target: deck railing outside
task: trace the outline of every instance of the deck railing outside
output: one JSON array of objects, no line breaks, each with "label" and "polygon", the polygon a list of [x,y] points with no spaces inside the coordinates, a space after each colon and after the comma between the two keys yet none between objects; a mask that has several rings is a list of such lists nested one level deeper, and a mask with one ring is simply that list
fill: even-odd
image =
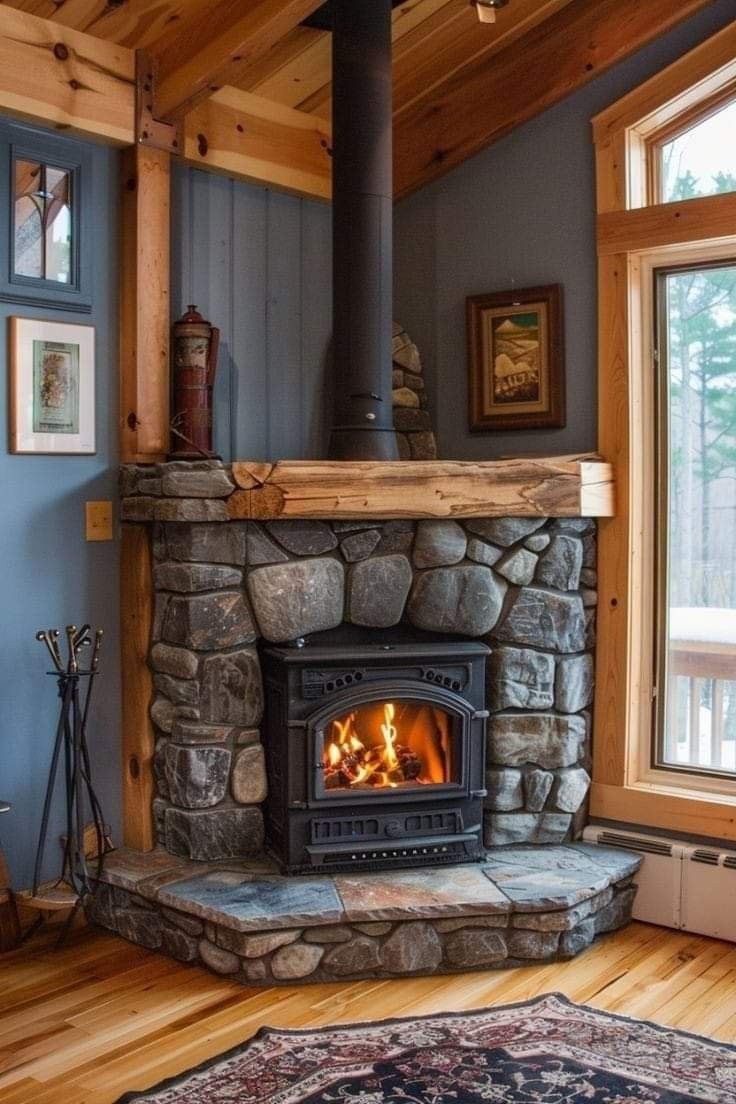
[{"label": "deck railing outside", "polygon": [[677,608],[670,611],[670,645],[668,671],[668,705],[665,724],[664,763],[736,772],[736,609]]}]

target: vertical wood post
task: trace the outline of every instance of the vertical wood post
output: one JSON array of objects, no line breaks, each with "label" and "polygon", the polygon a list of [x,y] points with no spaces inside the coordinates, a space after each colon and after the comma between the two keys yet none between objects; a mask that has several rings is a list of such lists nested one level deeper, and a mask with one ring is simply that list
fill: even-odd
[{"label": "vertical wood post", "polygon": [[154,791],[153,777],[154,733],[149,713],[153,690],[153,680],[148,664],[154,597],[150,539],[148,526],[136,524],[122,524],[120,596],[121,606],[122,725],[123,767],[123,821],[125,846],[142,851],[151,850],[155,845],[152,806]]},{"label": "vertical wood post", "polygon": [[151,463],[163,459],[168,451],[169,431],[170,239],[170,154],[138,143],[123,152],[120,327],[120,426],[121,462]]}]

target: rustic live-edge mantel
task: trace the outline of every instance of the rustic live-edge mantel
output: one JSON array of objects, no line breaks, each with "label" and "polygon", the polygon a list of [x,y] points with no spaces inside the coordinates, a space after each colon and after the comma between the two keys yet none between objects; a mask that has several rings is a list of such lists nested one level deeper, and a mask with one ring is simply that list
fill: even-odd
[{"label": "rustic live-edge mantel", "polygon": [[148,478],[137,481],[135,496],[123,494],[123,521],[206,521],[296,519],[335,519],[462,518],[506,516],[606,517],[614,514],[614,486],[612,466],[593,455],[529,458],[478,462],[454,461],[342,462],[318,461],[237,462],[221,469],[220,489],[213,492],[198,469],[207,464],[167,464],[143,470]]}]

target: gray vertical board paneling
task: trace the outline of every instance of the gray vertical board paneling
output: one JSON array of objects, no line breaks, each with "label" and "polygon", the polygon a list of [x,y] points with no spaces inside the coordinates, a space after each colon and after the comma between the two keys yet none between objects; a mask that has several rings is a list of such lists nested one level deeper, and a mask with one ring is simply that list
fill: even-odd
[{"label": "gray vertical board paneling", "polygon": [[269,423],[269,453],[271,457],[291,458],[304,456],[305,435],[301,402],[302,378],[301,321],[302,315],[301,244],[301,203],[293,197],[271,192],[268,201],[267,224],[268,241],[267,326],[266,368]]},{"label": "gray vertical board paneling", "polygon": [[233,182],[224,177],[195,171],[191,181],[192,197],[190,230],[191,238],[191,277],[193,302],[197,303],[202,313],[220,329],[220,351],[213,400],[213,409],[215,430],[214,443],[215,451],[225,459],[230,459],[231,405],[232,374],[233,370],[231,333],[232,327],[232,208]]},{"label": "gray vertical board paneling", "polygon": [[326,353],[331,335],[331,212],[329,206],[219,177],[192,168],[178,167],[175,174],[173,221],[175,240],[172,250],[172,295],[174,315],[180,314],[187,302],[194,302],[221,331],[221,351],[214,405],[216,447],[224,458],[260,459],[303,458],[324,455]]},{"label": "gray vertical board paneling", "polygon": [[233,312],[233,357],[235,365],[235,385],[232,394],[236,454],[242,458],[268,457],[267,385],[265,372],[267,339],[266,332],[267,242],[267,215],[268,193],[263,189],[236,186],[234,193],[233,220],[233,269],[232,290]]},{"label": "gray vertical board paneling", "polygon": [[[427,366],[430,397],[434,393],[440,455],[450,458],[477,459],[524,453],[572,453],[596,448],[597,325],[594,156],[590,125],[591,117],[734,19],[734,0],[715,0],[701,12],[461,166],[396,206],[396,315],[420,347]],[[564,429],[470,433],[468,429],[465,299],[472,294],[557,282],[564,284],[567,363],[567,425]],[[433,250],[427,244],[426,235],[433,236]]]},{"label": "gray vertical board paneling", "polygon": [[330,249],[324,246],[331,241],[332,225],[332,210],[328,204],[309,203],[305,201],[302,205],[302,238],[301,261],[302,299],[302,374],[301,399],[305,432],[305,455],[320,457],[325,456],[329,419],[331,412],[331,397],[328,385],[331,376],[330,349],[332,325],[332,259]]}]

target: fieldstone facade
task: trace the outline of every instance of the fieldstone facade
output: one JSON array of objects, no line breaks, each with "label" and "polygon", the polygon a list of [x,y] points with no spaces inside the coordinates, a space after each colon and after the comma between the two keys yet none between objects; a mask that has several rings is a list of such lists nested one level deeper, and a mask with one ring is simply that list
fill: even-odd
[{"label": "fieldstone facade", "polygon": [[489,644],[487,786],[485,842],[488,847],[526,843],[559,843],[576,838],[584,824],[590,767],[590,735],[595,629],[595,523],[585,519],[505,518],[375,522],[277,521],[262,523],[229,520],[223,503],[234,487],[227,468],[216,461],[123,469],[123,519],[153,522],[155,617],[150,661],[156,691],[150,710],[157,738],[154,768],[157,794],[154,807],[159,843],[174,855],[206,862],[257,855],[263,847],[262,805],[267,785],[259,728],[264,708],[257,642],[283,642],[328,631],[348,623],[378,632],[397,625],[453,636],[479,638]]}]

